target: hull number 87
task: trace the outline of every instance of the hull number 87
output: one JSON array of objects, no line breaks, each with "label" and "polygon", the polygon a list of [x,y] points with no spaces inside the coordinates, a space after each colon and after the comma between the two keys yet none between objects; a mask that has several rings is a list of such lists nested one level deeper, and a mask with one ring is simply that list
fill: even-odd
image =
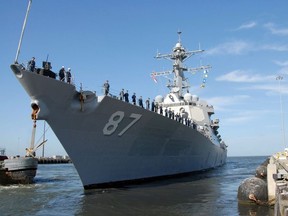
[{"label": "hull number 87", "polygon": [[[108,121],[104,127],[103,130],[103,134],[108,136],[113,134],[116,130],[123,119],[124,117],[124,112],[122,111],[117,111],[111,115]],[[133,113],[128,117],[133,120],[124,128],[118,134],[118,136],[122,136],[125,132],[137,122],[142,116],[141,114],[137,114]]]}]

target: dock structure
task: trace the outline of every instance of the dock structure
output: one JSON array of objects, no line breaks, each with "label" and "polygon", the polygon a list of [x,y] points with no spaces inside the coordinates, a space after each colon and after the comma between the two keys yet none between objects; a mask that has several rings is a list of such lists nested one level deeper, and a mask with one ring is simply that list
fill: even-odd
[{"label": "dock structure", "polygon": [[267,166],[267,178],[268,198],[268,202],[273,203],[275,203],[274,208],[274,215],[277,216],[288,216],[288,149],[285,149],[285,151],[276,154],[271,156],[270,159],[269,163]]},{"label": "dock structure", "polygon": [[58,156],[55,156],[51,157],[39,157],[38,160],[38,164],[52,164],[67,163],[72,163],[71,159],[68,157]]}]

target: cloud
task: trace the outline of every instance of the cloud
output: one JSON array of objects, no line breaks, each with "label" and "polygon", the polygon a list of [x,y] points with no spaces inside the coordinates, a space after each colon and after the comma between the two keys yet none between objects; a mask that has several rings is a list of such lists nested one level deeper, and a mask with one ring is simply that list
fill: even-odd
[{"label": "cloud", "polygon": [[[246,89],[255,90],[263,90],[267,92],[269,93],[267,94],[272,94],[270,93],[276,94],[274,93],[279,94],[279,93],[287,95],[288,93],[288,86],[283,83],[281,84],[282,83],[277,83],[276,78],[275,79],[275,84],[271,84],[255,85],[251,86],[246,88]],[[284,82],[283,80],[282,82]]]},{"label": "cloud", "polygon": [[206,51],[206,54],[210,55],[219,54],[231,54],[238,55],[250,50],[252,45],[244,41],[239,40],[239,41],[226,42]]},{"label": "cloud", "polygon": [[222,120],[223,125],[231,125],[235,124],[251,122],[251,121],[255,122],[255,119],[258,119],[268,115],[271,114],[271,110],[260,110],[256,109],[258,110],[239,110],[234,112],[233,115],[230,116],[222,119]]},{"label": "cloud", "polygon": [[283,45],[271,44],[267,44],[265,45],[259,46],[258,50],[267,50],[278,51],[282,52],[284,51],[288,51],[288,45]]},{"label": "cloud", "polygon": [[252,22],[245,23],[240,26],[237,28],[236,27],[237,32],[238,30],[249,29],[253,28],[257,26],[257,23],[254,21],[250,21]]},{"label": "cloud", "polygon": [[204,100],[208,101],[209,104],[213,104],[213,107],[218,111],[227,111],[227,107],[243,103],[243,101],[245,101],[251,97],[248,95],[234,95],[234,96],[216,97],[207,98]]},{"label": "cloud", "polygon": [[286,76],[288,73],[288,61],[280,61],[277,60],[273,61],[276,65],[282,67],[278,70],[277,74],[281,74],[283,76],[284,80],[288,78]]},{"label": "cloud", "polygon": [[254,112],[254,115],[250,114],[248,117],[247,113],[242,113],[242,115],[231,117],[230,117],[223,119],[225,125],[228,124],[235,124],[248,122],[252,120],[253,118],[254,120],[256,115],[257,116]]},{"label": "cloud", "polygon": [[288,61],[279,61],[275,60],[274,63],[279,66],[283,67],[287,67],[288,65]]},{"label": "cloud", "polygon": [[207,50],[206,53],[208,55],[239,55],[247,53],[252,51],[256,52],[257,51],[273,51],[284,52],[288,51],[288,44],[269,44],[259,45],[239,40],[237,41],[223,43],[218,45],[213,48]]},{"label": "cloud", "polygon": [[267,29],[273,34],[281,36],[288,36],[288,28],[277,28],[274,23],[267,23],[263,26]]},{"label": "cloud", "polygon": [[264,76],[257,74],[249,72],[250,73],[240,70],[235,70],[233,71],[223,75],[216,78],[217,81],[225,81],[232,82],[247,83],[251,83],[260,82],[276,80],[275,79],[276,76]]},{"label": "cloud", "polygon": [[[277,72],[280,74],[287,75],[288,73],[288,66],[284,67],[283,67]],[[287,77],[286,78],[287,80]]]}]

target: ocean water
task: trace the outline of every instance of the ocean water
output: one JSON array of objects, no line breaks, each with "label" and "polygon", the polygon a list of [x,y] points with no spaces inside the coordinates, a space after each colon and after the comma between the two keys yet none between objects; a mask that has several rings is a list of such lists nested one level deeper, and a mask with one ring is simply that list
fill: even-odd
[{"label": "ocean water", "polygon": [[139,185],[129,186],[120,188],[84,190],[78,175],[73,164],[40,164],[35,179],[35,184],[27,185],[0,186],[0,216],[32,215],[47,216],[51,215],[64,216],[69,215],[122,216],[193,216],[205,216],[209,215],[222,216],[235,216],[239,215],[244,216],[273,216],[274,212],[273,208],[264,206],[258,206],[254,204],[238,204],[237,197],[237,191],[240,184],[244,179],[251,177],[255,174],[256,168],[268,157],[229,157],[227,161],[226,165],[212,170],[195,174],[185,177],[156,181]]}]

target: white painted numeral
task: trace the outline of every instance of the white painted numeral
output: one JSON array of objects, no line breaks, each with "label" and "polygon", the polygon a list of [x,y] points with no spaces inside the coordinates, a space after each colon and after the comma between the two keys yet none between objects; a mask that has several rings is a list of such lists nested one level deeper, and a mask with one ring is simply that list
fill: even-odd
[{"label": "white painted numeral", "polygon": [[[122,111],[115,111],[117,112],[113,113],[106,124],[103,129],[103,134],[105,135],[109,135],[113,134],[118,127],[122,120],[123,120],[124,116],[124,112]],[[142,116],[143,115],[139,114],[132,113],[129,117],[133,119],[133,121],[128,124],[118,135],[118,136],[122,136],[125,132],[137,122]]]},{"label": "white painted numeral", "polygon": [[137,114],[133,113],[130,115],[130,118],[134,118],[134,120],[123,129],[118,135],[119,136],[121,136],[133,125],[140,119],[142,115],[141,114]]},{"label": "white painted numeral", "polygon": [[106,135],[110,135],[115,132],[116,128],[117,130],[118,125],[122,120],[124,116],[124,112],[122,111],[118,111],[114,113],[113,113],[109,119],[107,123],[103,129],[103,134]]}]

